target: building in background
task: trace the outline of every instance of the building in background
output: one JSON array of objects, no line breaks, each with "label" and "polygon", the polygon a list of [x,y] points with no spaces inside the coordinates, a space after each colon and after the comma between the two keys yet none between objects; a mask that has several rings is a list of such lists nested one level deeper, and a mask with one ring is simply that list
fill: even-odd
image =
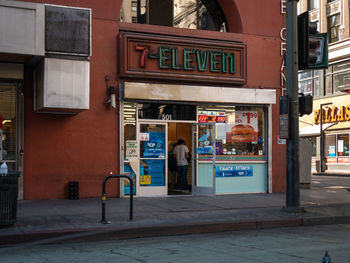
[{"label": "building in background", "polygon": [[350,131],[350,96],[347,91],[350,89],[350,41],[349,0],[302,0],[298,2],[299,14],[309,10],[309,15],[310,21],[317,22],[319,32],[323,33],[328,32],[328,49],[329,65],[328,69],[320,70],[310,70],[299,72],[299,93],[310,94],[314,96],[313,109],[313,114],[301,117],[299,125],[300,129],[300,136],[309,139],[313,142],[313,170],[320,171],[321,150],[320,129],[321,116],[320,112],[322,107],[323,115],[322,127],[324,134],[323,140],[324,154],[323,159],[327,167],[327,172],[349,172],[350,164],[349,137]]},{"label": "building in background", "polygon": [[[11,170],[20,170],[19,194],[21,199],[38,199],[67,198],[69,182],[79,182],[80,198],[100,196],[103,178],[111,173],[127,173],[135,178],[135,196],[166,196],[174,194],[200,194],[265,193],[285,191],[285,146],[283,140],[279,140],[279,98],[282,92],[281,75],[283,40],[281,34],[285,25],[285,0],[273,0],[274,4],[268,5],[259,0],[208,1],[204,0],[107,0],[102,3],[93,0],[75,1],[70,0],[24,1],[12,1],[0,0],[0,72],[1,162],[6,162]],[[174,143],[180,138],[184,139],[192,155],[188,172],[190,192],[181,192],[175,189],[175,174],[168,164]],[[121,196],[129,194],[127,182],[111,181],[107,187],[108,195]]]}]

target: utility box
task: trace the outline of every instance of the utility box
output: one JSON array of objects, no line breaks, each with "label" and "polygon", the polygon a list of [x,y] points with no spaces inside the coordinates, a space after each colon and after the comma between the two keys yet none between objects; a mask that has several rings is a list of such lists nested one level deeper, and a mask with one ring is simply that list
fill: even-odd
[{"label": "utility box", "polygon": [[30,55],[35,56],[45,56],[45,13],[44,6],[45,5],[20,1],[16,1],[0,0],[0,47],[1,53]]},{"label": "utility box", "polygon": [[311,167],[312,157],[312,142],[307,139],[303,139],[303,138],[299,140],[299,166],[300,186],[301,188],[305,188],[309,189],[311,185],[311,177],[312,171]]},{"label": "utility box", "polygon": [[34,104],[36,112],[65,113],[77,113],[81,111],[89,109],[90,79],[90,61],[85,61],[50,58],[44,58],[35,71],[35,99]]}]

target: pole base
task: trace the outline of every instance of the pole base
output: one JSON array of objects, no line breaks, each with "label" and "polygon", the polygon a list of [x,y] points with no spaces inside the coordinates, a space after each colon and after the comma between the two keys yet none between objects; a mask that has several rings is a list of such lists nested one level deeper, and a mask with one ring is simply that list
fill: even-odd
[{"label": "pole base", "polygon": [[288,213],[305,213],[305,209],[302,207],[284,207],[280,210],[283,212]]}]

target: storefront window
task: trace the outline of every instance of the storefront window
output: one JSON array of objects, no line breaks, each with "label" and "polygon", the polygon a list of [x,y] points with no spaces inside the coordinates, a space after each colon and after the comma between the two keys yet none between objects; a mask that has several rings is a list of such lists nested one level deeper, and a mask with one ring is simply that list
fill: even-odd
[{"label": "storefront window", "polygon": [[325,138],[325,151],[328,163],[350,163],[349,138],[349,134],[334,134],[330,135],[326,135]]},{"label": "storefront window", "polygon": [[124,141],[125,157],[124,155],[125,160],[129,160],[131,158],[139,156],[137,155],[137,151],[136,138],[137,140],[136,133],[136,104],[134,103],[125,103],[124,106],[124,114],[123,112],[124,120]]},{"label": "storefront window", "polygon": [[5,161],[9,170],[14,170],[16,162],[16,146],[17,148],[16,140],[17,136],[16,125],[16,88],[13,86],[1,85],[0,88],[0,165]]},{"label": "storefront window", "polygon": [[[128,174],[133,180],[135,186],[136,184],[136,176],[132,165],[133,161],[131,160],[136,160],[138,156],[138,150],[137,139],[136,132],[137,134],[136,125],[136,116],[137,108],[135,103],[129,103],[125,102],[124,105],[123,118],[124,116],[124,173]],[[124,179],[124,194],[129,196],[130,192],[129,180]],[[133,190],[133,194],[136,194],[136,187]]]},{"label": "storefront window", "polygon": [[199,108],[198,115],[198,122],[203,123],[215,123],[216,133],[215,141],[216,141],[216,152],[217,159],[223,159],[239,157],[259,156],[261,157],[266,154],[265,143],[265,115],[263,107],[237,106],[229,106],[227,107],[205,107]]},{"label": "storefront window", "polygon": [[336,157],[336,135],[326,135],[325,138],[325,152],[326,156],[331,157]]},{"label": "storefront window", "polygon": [[337,136],[337,155],[340,157],[345,156],[349,156],[349,134],[340,134],[338,135]]},{"label": "storefront window", "polygon": [[307,139],[311,142],[312,146],[312,157],[316,157],[317,155],[317,137],[308,137]]},{"label": "storefront window", "polygon": [[216,31],[226,31],[226,25],[227,25],[225,17],[218,3],[214,0],[140,0],[136,1],[128,0],[124,0],[121,10],[121,21],[130,23],[135,22],[141,24],[148,24],[193,29],[200,29]]}]

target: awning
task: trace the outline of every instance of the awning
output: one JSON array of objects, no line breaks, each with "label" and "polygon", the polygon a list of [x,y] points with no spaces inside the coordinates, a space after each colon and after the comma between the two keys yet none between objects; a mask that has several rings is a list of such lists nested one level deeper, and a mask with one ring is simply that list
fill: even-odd
[{"label": "awning", "polygon": [[125,99],[148,100],[183,101],[205,102],[236,103],[259,104],[276,104],[276,90],[272,89],[251,89],[236,87],[222,87],[185,85],[165,84],[141,83],[129,82],[125,82],[122,86],[124,90],[122,95]]},{"label": "awning", "polygon": [[[303,137],[308,136],[319,136],[320,134],[320,124],[316,125],[314,125],[305,127],[300,129],[299,132],[299,136]],[[331,126],[335,124],[336,123],[325,123],[327,124],[322,124],[322,130],[325,130]]]},{"label": "awning", "polygon": [[340,122],[336,123],[328,129],[327,129],[328,131],[339,130],[350,129],[350,122],[348,121],[343,121],[345,122]]}]

